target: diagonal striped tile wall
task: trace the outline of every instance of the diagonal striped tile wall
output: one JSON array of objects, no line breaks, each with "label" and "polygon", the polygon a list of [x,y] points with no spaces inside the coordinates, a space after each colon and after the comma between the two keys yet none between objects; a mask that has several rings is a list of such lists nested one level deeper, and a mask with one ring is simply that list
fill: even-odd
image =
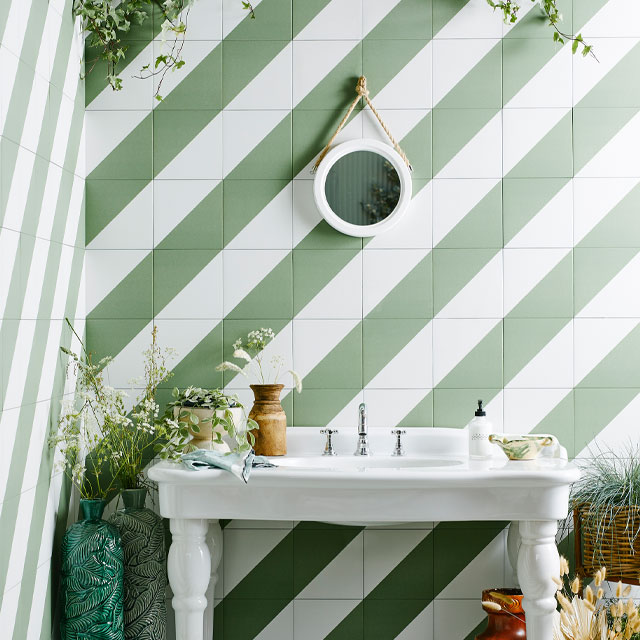
[{"label": "diagonal striped tile wall", "polygon": [[[258,325],[277,330],[275,345],[305,377],[305,391],[299,396],[286,389],[285,404],[292,425],[353,425],[356,404],[367,401],[373,425],[465,427],[477,397],[484,397],[497,429],[553,432],[575,456],[586,456],[594,437],[617,443],[632,433],[640,415],[640,379],[635,363],[640,352],[640,308],[632,292],[640,274],[640,163],[636,151],[640,130],[640,84],[632,82],[640,61],[640,9],[634,0],[562,0],[565,25],[594,43],[600,61],[572,57],[569,48],[555,46],[535,4],[525,2],[520,23],[506,28],[482,0],[261,0],[251,21],[236,0],[197,0],[191,12],[185,66],[163,85],[164,102],[153,102],[153,83],[129,78],[158,51],[157,20],[132,33],[124,91],[114,95],[94,72],[86,82],[86,336],[95,353],[116,355],[111,382],[120,387],[136,375],[152,323],[158,324],[162,341],[181,353],[173,383],[228,387],[249,400],[244,381],[213,371],[239,335]],[[222,580],[218,583],[215,636],[218,640],[347,638],[467,640],[483,625],[478,596],[482,587],[511,582],[502,524],[423,523],[409,527],[357,528],[290,522],[265,524],[235,521],[226,524]],[[338,235],[320,220],[311,199],[310,165],[341,117],[361,73],[367,76],[374,101],[409,155],[415,169],[413,206],[403,225],[384,236],[364,241]],[[383,137],[369,111],[359,110],[340,138]]]},{"label": "diagonal striped tile wall", "polygon": [[67,525],[69,488],[55,468],[47,442],[50,427],[56,424],[63,394],[73,392],[73,382],[65,388],[65,366],[58,348],[62,343],[70,347],[70,333],[62,323],[65,316],[76,318],[77,329],[83,332],[84,314],[84,88],[79,76],[82,48],[71,18],[71,0],[5,0],[0,7],[0,452],[0,635],[6,639],[51,639],[57,591],[55,576],[60,538]]}]

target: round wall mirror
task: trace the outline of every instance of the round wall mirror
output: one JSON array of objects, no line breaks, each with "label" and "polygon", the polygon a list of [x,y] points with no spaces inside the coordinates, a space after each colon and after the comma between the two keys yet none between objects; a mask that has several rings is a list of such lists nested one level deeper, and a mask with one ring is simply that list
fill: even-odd
[{"label": "round wall mirror", "polygon": [[389,145],[376,140],[359,139],[340,144],[333,148],[322,161],[316,173],[314,184],[314,196],[318,209],[326,221],[333,227],[344,234],[361,237],[374,236],[389,229],[398,222],[406,210],[411,199],[411,172],[400,155]]}]

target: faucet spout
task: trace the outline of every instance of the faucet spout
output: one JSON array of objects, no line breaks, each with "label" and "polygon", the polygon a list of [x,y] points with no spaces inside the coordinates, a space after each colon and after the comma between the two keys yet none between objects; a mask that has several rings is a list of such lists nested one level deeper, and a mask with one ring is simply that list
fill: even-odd
[{"label": "faucet spout", "polygon": [[359,407],[358,416],[358,438],[357,447],[354,455],[359,456],[371,456],[371,451],[369,447],[368,436],[367,420],[366,407],[365,403],[361,403]]}]

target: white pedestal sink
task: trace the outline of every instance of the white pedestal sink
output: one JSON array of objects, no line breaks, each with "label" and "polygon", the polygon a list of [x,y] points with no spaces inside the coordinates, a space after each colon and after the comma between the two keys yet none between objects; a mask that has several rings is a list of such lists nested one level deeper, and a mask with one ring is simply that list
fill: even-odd
[{"label": "white pedestal sink", "polygon": [[343,430],[333,438],[337,456],[322,456],[324,438],[315,428],[288,428],[288,456],[272,459],[279,467],[271,469],[254,469],[248,484],[221,470],[188,471],[179,464],[162,462],[149,469],[148,476],[159,484],[160,513],[171,520],[173,540],[169,555],[169,578],[173,593],[177,640],[201,640],[212,637],[213,619],[213,589],[222,552],[222,537],[218,519],[285,520],[309,520],[350,524],[437,521],[510,520],[509,555],[524,595],[528,640],[549,640],[552,635],[552,615],[556,607],[553,577],[560,570],[555,538],[558,520],[567,515],[570,484],[579,477],[578,469],[568,462],[562,447],[535,461],[508,461],[497,447],[493,460],[473,462],[468,459],[466,431],[422,428],[408,429],[405,438],[406,457],[392,457],[393,439],[388,429],[370,429],[371,457],[355,457],[356,430]]}]

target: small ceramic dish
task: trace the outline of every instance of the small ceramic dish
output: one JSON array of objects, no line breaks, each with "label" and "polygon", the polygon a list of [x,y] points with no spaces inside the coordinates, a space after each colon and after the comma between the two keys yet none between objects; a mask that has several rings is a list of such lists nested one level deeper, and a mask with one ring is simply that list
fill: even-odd
[{"label": "small ceramic dish", "polygon": [[558,444],[557,440],[554,436],[545,434],[535,435],[495,434],[489,435],[489,441],[499,446],[504,452],[510,460],[532,460],[538,457],[543,448],[547,447],[554,444]]}]

